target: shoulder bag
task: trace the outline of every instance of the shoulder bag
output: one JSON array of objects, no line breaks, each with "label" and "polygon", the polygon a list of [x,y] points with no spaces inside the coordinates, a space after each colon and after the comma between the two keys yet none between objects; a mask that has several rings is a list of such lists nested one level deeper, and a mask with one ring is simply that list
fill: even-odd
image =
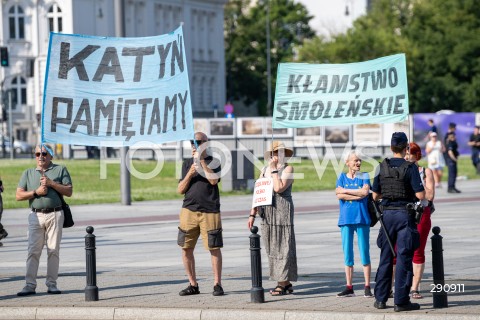
[{"label": "shoulder bag", "polygon": [[64,219],[63,228],[69,228],[73,226],[74,226],[74,222],[72,214],[69,206],[65,201],[63,195],[62,195],[57,191],[54,189],[55,191],[59,196],[61,200],[62,204],[62,208],[64,215]]}]

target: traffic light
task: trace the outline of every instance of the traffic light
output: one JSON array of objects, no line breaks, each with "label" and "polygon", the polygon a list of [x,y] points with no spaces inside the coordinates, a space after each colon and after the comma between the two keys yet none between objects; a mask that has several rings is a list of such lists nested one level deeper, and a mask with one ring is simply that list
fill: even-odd
[{"label": "traffic light", "polygon": [[0,54],[1,66],[4,67],[8,67],[9,65],[8,47],[0,47]]}]

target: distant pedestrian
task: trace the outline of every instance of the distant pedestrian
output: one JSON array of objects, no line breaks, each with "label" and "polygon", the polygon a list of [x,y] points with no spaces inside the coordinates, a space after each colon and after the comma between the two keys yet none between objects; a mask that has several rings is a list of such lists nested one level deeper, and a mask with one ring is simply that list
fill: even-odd
[{"label": "distant pedestrian", "polygon": [[36,147],[35,152],[37,167],[25,170],[20,179],[16,192],[16,201],[28,200],[30,209],[28,220],[28,254],[26,264],[26,286],[16,295],[23,296],[35,294],[37,285],[36,281],[40,258],[44,245],[47,247],[47,274],[46,278],[47,292],[51,294],[60,294],[61,292],[57,287],[57,283],[59,267],[59,252],[64,218],[61,197],[65,196],[70,197],[73,192],[71,177],[66,167],[52,163],[53,151],[50,146],[42,145]]},{"label": "distant pedestrian", "polygon": [[475,126],[473,132],[470,136],[469,142],[468,143],[470,147],[471,145],[472,150],[471,157],[473,166],[474,166],[477,172],[477,174],[480,174],[480,131],[480,126]]},{"label": "distant pedestrian", "polygon": [[[262,236],[269,262],[270,280],[277,281],[277,286],[273,289],[269,291],[272,296],[281,296],[286,294],[293,293],[293,282],[297,281],[298,275],[295,234],[294,231],[294,206],[292,196],[293,173],[294,171],[293,167],[287,163],[287,159],[293,156],[293,150],[287,148],[283,142],[279,141],[273,141],[269,149],[265,153],[264,157],[268,162],[268,166],[262,169],[260,176],[273,179],[273,194],[272,205],[262,207],[263,211],[261,214],[262,222]],[[257,207],[251,210],[248,222],[248,228],[252,227],[259,208]]]},{"label": "distant pedestrian", "polygon": [[447,136],[447,146],[446,144],[447,154],[446,161],[448,169],[448,193],[461,193],[461,191],[456,188],[456,182],[458,166],[457,167],[459,154],[458,149],[458,144],[456,140],[456,136],[455,132],[450,132]]},{"label": "distant pedestrian", "polygon": [[370,189],[370,178],[367,172],[360,172],[362,161],[359,156],[354,150],[347,154],[345,162],[348,170],[348,173],[341,173],[336,184],[336,195],[339,200],[340,210],[338,225],[341,231],[342,243],[344,257],[346,280],[346,289],[336,295],[339,297],[350,297],[355,295],[353,288],[354,256],[353,246],[354,240],[354,233],[357,232],[359,251],[363,267],[363,272],[365,281],[364,292],[364,297],[374,297],[371,291],[370,282],[371,271],[369,238],[370,232],[370,218],[368,210],[368,197]]},{"label": "distant pedestrian", "polygon": [[428,122],[429,129],[429,133],[433,132],[438,133],[437,130],[437,128],[435,124],[434,125],[434,121],[433,119],[429,119]]},{"label": "distant pedestrian", "polygon": [[208,138],[203,132],[195,132],[195,140],[191,140],[192,157],[183,162],[181,179],[178,185],[177,191],[184,196],[183,204],[180,214],[180,222],[178,236],[178,244],[182,249],[183,262],[189,281],[188,287],[181,291],[180,296],[194,295],[200,293],[196,277],[194,251],[199,236],[201,235],[204,246],[210,252],[214,278],[213,296],[223,295],[224,291],[221,285],[222,259],[221,249],[223,245],[222,227],[220,209],[220,198],[218,185],[221,169],[219,161],[206,153]]},{"label": "distant pedestrian", "polygon": [[[4,191],[4,187],[2,181],[0,177],[0,240],[1,240],[7,237],[8,235],[7,231],[4,228],[1,222],[3,211],[3,203],[2,194]],[[4,245],[1,242],[0,241],[0,246]]]},{"label": "distant pedestrian", "polygon": [[[456,123],[450,122],[448,128],[447,132],[444,137],[444,142],[443,140],[445,147],[447,144],[448,137],[450,133],[455,133],[456,131]],[[445,157],[446,159],[446,156]]]},{"label": "distant pedestrian", "polygon": [[430,135],[430,141],[427,142],[426,146],[426,150],[428,166],[433,172],[435,181],[435,187],[440,188],[441,186],[441,182],[443,174],[443,168],[446,166],[444,157],[445,147],[442,142],[438,138],[438,134],[433,131]]}]

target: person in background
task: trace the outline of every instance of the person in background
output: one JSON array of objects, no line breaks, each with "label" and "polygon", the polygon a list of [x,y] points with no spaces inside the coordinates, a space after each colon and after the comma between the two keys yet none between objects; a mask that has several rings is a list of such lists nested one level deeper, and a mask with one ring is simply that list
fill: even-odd
[{"label": "person in background", "polygon": [[429,132],[433,132],[438,133],[437,130],[437,128],[435,124],[434,123],[433,119],[429,119],[428,122],[428,124],[430,128]]},{"label": "person in background", "polygon": [[43,144],[36,147],[35,154],[37,164],[35,168],[31,168],[24,171],[20,179],[16,192],[16,201],[29,201],[30,213],[28,219],[28,254],[26,264],[26,286],[16,295],[24,296],[36,294],[37,276],[40,258],[44,245],[47,247],[47,271],[46,282],[48,294],[60,294],[61,292],[57,287],[57,283],[59,267],[59,253],[64,219],[61,196],[69,197],[73,194],[72,180],[66,167],[52,163],[53,149],[49,146]]},{"label": "person in background", "polygon": [[[448,128],[447,132],[444,137],[444,144],[446,147],[447,143],[448,137],[450,133],[455,133],[456,131],[456,123],[450,122]],[[445,157],[446,159],[446,156]]]},{"label": "person in background", "polygon": [[433,172],[435,181],[435,187],[441,188],[441,182],[443,173],[443,169],[445,166],[445,157],[444,159],[445,148],[441,141],[438,138],[438,134],[434,132],[430,132],[430,141],[427,142],[426,146],[426,150],[428,166]]},{"label": "person in background", "polygon": [[480,154],[480,134],[479,129],[480,131],[480,126],[475,126],[473,132],[470,136],[468,144],[472,149],[471,157],[473,166],[474,166],[477,172],[477,174],[480,174],[480,158],[479,160]]},{"label": "person in background", "polygon": [[[3,203],[2,194],[4,191],[4,187],[2,181],[0,177],[0,240],[1,240],[7,237],[8,235],[7,231],[4,228],[1,222],[3,211]],[[0,241],[0,246],[4,246],[3,245]]]},{"label": "person in background", "polygon": [[340,212],[338,223],[341,233],[345,265],[346,283],[346,289],[336,295],[339,297],[350,297],[355,296],[353,288],[354,254],[353,249],[354,233],[357,232],[359,250],[362,263],[365,282],[364,291],[364,297],[373,297],[370,286],[371,268],[369,248],[370,222],[371,222],[368,210],[368,196],[370,189],[370,178],[368,173],[360,172],[362,161],[356,151],[351,151],[347,154],[345,162],[348,170],[348,173],[342,173],[338,178],[336,185],[336,195],[339,200]]},{"label": "person in background", "polygon": [[448,193],[461,193],[461,191],[456,188],[456,180],[458,167],[457,166],[459,154],[458,149],[458,145],[456,140],[456,136],[455,132],[450,132],[447,136],[447,146],[446,144],[447,154],[446,161],[448,169]]},{"label": "person in background", "polygon": [[415,250],[413,258],[413,279],[410,294],[413,299],[421,299],[424,297],[420,294],[419,289],[420,284],[425,268],[425,249],[431,227],[431,217],[435,192],[435,183],[432,170],[428,168],[420,167],[418,163],[422,156],[421,150],[418,144],[411,142],[409,145],[410,149],[406,152],[405,160],[413,162],[418,166],[418,170],[424,186],[425,192],[425,198],[420,201],[423,208],[423,213],[420,221],[417,225],[417,229],[420,237],[420,246]]},{"label": "person in background", "polygon": [[[297,281],[298,277],[295,234],[294,231],[294,206],[292,196],[292,185],[294,181],[293,174],[294,168],[285,161],[293,155],[293,150],[286,148],[283,142],[279,141],[273,141],[269,150],[265,153],[264,157],[268,162],[268,166],[262,169],[260,177],[273,178],[273,196],[272,205],[262,207],[264,211],[261,215],[262,221],[261,229],[265,247],[269,262],[270,276],[270,280],[277,281],[277,286],[269,292],[273,296],[281,296],[286,294],[293,293],[293,286],[291,282]],[[248,229],[252,227],[259,209],[255,207],[250,212],[248,223]]]},{"label": "person in background", "polygon": [[213,296],[220,296],[225,293],[221,285],[222,259],[221,249],[223,245],[222,224],[220,210],[220,197],[218,185],[221,169],[219,161],[206,153],[208,138],[203,132],[195,132],[195,140],[191,140],[192,157],[183,161],[182,172],[182,177],[178,185],[177,192],[184,195],[182,208],[180,212],[177,243],[182,249],[182,259],[190,284],[178,294],[182,296],[195,295],[200,293],[199,287],[196,276],[194,250],[198,239],[201,233],[204,246],[210,253],[214,279]]}]

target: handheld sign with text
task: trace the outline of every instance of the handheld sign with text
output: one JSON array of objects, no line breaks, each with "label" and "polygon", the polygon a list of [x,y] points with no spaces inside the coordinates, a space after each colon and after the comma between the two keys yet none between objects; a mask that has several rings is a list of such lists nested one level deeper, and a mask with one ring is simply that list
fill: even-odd
[{"label": "handheld sign with text", "polygon": [[350,124],[400,122],[405,120],[409,114],[408,91],[405,54],[398,54],[364,62],[343,64],[280,63],[278,68],[273,117],[273,128],[301,128],[321,126],[330,126]]},{"label": "handheld sign with text", "polygon": [[129,146],[139,142],[161,143],[191,139],[194,135],[192,109],[183,33],[182,26],[171,33],[152,37],[134,38],[115,38],[51,33],[50,38],[43,102],[42,121],[42,142],[98,146]]},{"label": "handheld sign with text", "polygon": [[273,189],[273,178],[261,178],[255,181],[255,185],[252,204],[252,209],[259,206],[272,205]]}]

